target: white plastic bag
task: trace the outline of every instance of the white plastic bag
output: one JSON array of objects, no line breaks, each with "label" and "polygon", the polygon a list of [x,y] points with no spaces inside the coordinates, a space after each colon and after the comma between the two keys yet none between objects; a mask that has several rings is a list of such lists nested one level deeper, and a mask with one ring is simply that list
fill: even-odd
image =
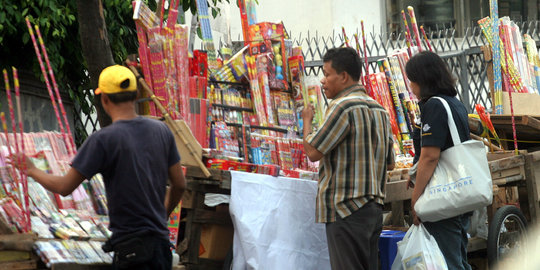
[{"label": "white plastic bag", "polygon": [[[396,269],[411,270],[448,270],[446,262],[433,236],[432,237],[422,223],[419,226],[413,225],[409,230],[402,241],[398,242],[398,254],[401,253],[402,257],[401,261],[402,265],[402,268],[394,268],[393,264],[392,270]],[[403,253],[399,250],[403,248]]]},{"label": "white plastic bag", "polygon": [[488,224],[487,207],[483,207],[483,208],[475,210],[472,215],[470,219],[470,226],[468,232],[471,237],[478,237],[487,240],[488,232]]},{"label": "white plastic bag", "polygon": [[408,240],[412,231],[410,228],[402,240],[397,242],[397,251],[396,256],[391,267],[391,270],[403,270],[402,260],[405,249],[408,243]]}]

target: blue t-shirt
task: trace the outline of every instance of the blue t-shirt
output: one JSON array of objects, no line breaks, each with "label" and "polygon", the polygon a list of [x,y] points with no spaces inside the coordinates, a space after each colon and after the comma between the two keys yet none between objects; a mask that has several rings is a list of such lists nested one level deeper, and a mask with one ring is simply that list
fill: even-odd
[{"label": "blue t-shirt", "polygon": [[79,150],[71,166],[88,179],[100,172],[103,176],[107,195],[110,223],[110,228],[113,233],[112,239],[128,234],[145,231],[154,233],[168,238],[167,219],[164,201],[168,176],[168,168],[180,161],[173,134],[164,123],[140,116],[134,119],[117,121],[89,136]]}]

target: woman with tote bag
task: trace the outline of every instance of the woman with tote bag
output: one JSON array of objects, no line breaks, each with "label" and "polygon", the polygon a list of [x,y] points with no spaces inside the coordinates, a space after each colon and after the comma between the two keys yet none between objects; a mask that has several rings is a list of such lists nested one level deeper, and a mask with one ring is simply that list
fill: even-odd
[{"label": "woman with tote bag", "polygon": [[457,93],[454,80],[445,63],[437,54],[427,51],[423,51],[412,57],[406,64],[406,73],[410,82],[412,92],[418,97],[421,114],[421,124],[419,132],[420,144],[415,140],[415,145],[420,145],[421,149],[415,149],[416,156],[420,156],[416,165],[416,182],[409,185],[414,187],[411,201],[414,224],[418,225],[422,222],[426,229],[436,240],[446,261],[449,269],[463,269],[468,270],[472,268],[467,262],[467,253],[466,249],[468,241],[467,232],[469,226],[471,212],[458,215],[433,222],[423,222],[418,217],[414,209],[416,203],[426,188],[433,176],[442,152],[454,146],[449,126],[447,111],[443,103],[445,100],[451,112],[461,143],[470,139],[466,107],[456,98]]}]

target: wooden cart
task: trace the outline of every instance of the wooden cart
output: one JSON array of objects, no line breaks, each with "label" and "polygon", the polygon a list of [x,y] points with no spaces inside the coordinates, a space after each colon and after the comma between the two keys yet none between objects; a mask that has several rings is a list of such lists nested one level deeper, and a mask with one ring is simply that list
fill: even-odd
[{"label": "wooden cart", "polygon": [[[486,250],[489,263],[491,264],[499,260],[504,252],[512,249],[519,240],[520,236],[524,233],[528,223],[537,224],[540,217],[540,151],[529,153],[523,151],[517,156],[512,152],[508,152],[496,154],[488,154],[489,165],[493,182],[493,203],[488,208],[488,221],[489,229],[487,241],[477,237],[470,238],[468,246],[468,252],[473,252],[481,250]],[[386,189],[386,198],[385,202],[391,205],[392,215],[392,226],[403,226],[404,209],[410,209],[410,200],[413,189],[407,189],[407,175],[398,181],[388,181]]]},{"label": "wooden cart", "polygon": [[[226,257],[221,254],[200,257],[199,255],[210,247],[201,247],[201,237],[203,231],[208,232],[210,226],[214,226],[223,230],[233,230],[232,221],[227,209],[213,208],[204,205],[205,193],[230,194],[231,180],[231,175],[229,171],[210,169],[211,177],[206,177],[198,167],[188,167],[186,174],[188,189],[183,197],[182,206],[182,210],[187,213],[181,224],[185,227],[184,238],[177,247],[177,252],[180,256],[180,260],[187,270],[198,269],[222,269]],[[221,247],[229,251],[232,244],[232,234],[228,235],[231,236],[224,239],[219,239]]]}]

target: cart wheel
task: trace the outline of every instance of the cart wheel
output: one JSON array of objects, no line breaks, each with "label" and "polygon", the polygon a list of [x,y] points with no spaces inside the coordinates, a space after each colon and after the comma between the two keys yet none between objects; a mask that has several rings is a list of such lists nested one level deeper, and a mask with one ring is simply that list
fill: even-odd
[{"label": "cart wheel", "polygon": [[510,257],[509,255],[514,252],[521,253],[523,248],[523,239],[527,225],[526,220],[520,209],[511,205],[507,205],[498,209],[495,213],[489,225],[487,245],[487,251],[488,261],[490,266],[495,265],[500,260]]}]

